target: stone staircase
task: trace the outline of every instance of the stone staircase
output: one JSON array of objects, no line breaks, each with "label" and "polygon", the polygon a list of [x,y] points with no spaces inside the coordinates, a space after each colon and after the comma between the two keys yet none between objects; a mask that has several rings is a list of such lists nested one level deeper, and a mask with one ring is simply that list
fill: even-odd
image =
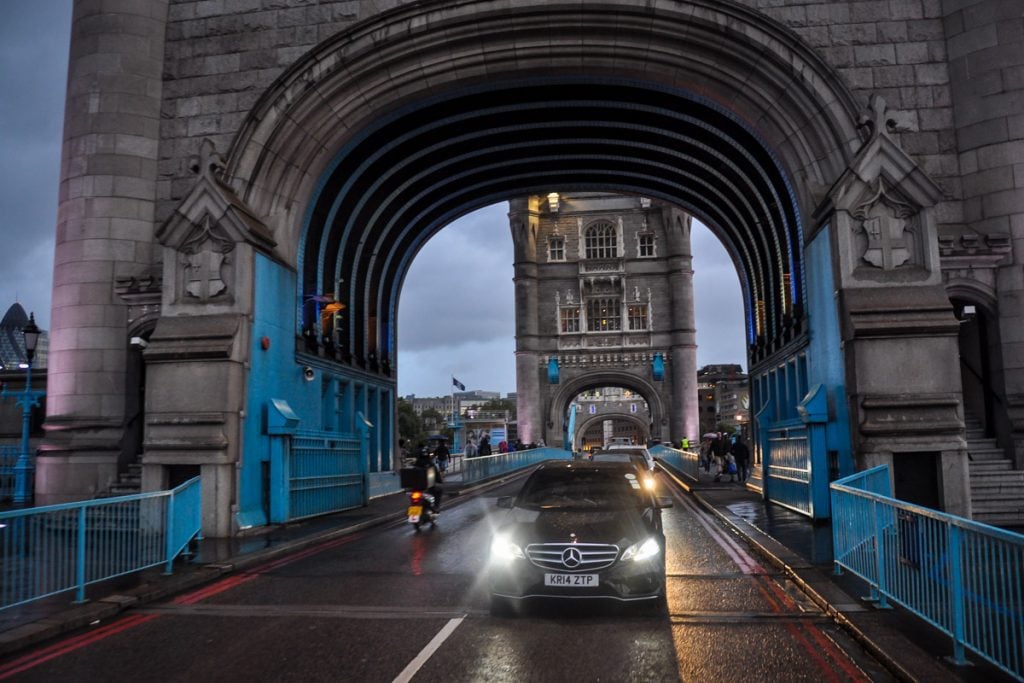
[{"label": "stone staircase", "polygon": [[142,464],[135,463],[127,465],[127,471],[119,473],[117,479],[111,482],[106,490],[97,494],[95,498],[105,498],[136,494],[141,493],[141,484]]},{"label": "stone staircase", "polygon": [[968,417],[966,430],[967,448],[970,460],[969,465],[972,505],[972,516],[975,521],[1003,527],[1024,527],[1024,471],[1014,470],[1012,460],[1006,457],[1005,451],[997,445],[995,439],[986,437],[980,423]]}]

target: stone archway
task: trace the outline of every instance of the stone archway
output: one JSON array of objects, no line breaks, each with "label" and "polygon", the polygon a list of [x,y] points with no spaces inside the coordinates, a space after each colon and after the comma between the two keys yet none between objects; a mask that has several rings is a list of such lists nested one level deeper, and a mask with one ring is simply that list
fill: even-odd
[{"label": "stone archway", "polygon": [[[668,416],[664,392],[653,383],[628,372],[617,372],[606,370],[600,370],[570,377],[553,392],[544,407],[545,425],[545,439],[547,443],[561,443],[565,435],[568,415],[575,398],[584,392],[605,387],[619,387],[636,392],[647,404],[651,423],[643,427],[649,437],[660,438],[660,433],[667,428]],[[582,422],[577,422],[575,433],[580,433],[580,424],[589,420],[589,416],[583,416]]]},{"label": "stone archway", "polygon": [[633,425],[636,431],[642,437],[636,442],[641,445],[645,445],[649,436],[649,423],[633,414],[620,412],[613,412],[593,416],[589,416],[581,421],[576,425],[575,432],[571,440],[571,447],[572,451],[582,450],[580,446],[585,434],[597,423],[601,423],[608,420],[624,422]]},{"label": "stone archway", "polygon": [[[224,158],[206,149],[199,182],[187,174],[184,156],[199,152],[198,140],[173,146],[157,205],[164,278],[161,317],[149,356],[161,362],[165,386],[182,387],[198,372],[225,393],[202,410],[174,391],[151,396],[159,417],[149,440],[170,457],[203,461],[210,536],[232,529],[232,509],[257,515],[259,476],[246,470],[240,453],[259,454],[268,447],[255,419],[271,397],[287,397],[314,426],[333,411],[373,405],[381,418],[394,383],[397,303],[403,276],[428,237],[461,214],[498,200],[560,188],[622,192],[661,199],[698,217],[723,240],[735,260],[743,288],[755,409],[768,429],[799,418],[796,406],[811,387],[824,386],[834,409],[822,417],[846,474],[856,450],[860,464],[891,461],[897,452],[928,452],[951,466],[958,449],[937,444],[963,432],[957,381],[939,381],[907,347],[927,342],[929,364],[953,358],[951,306],[939,293],[934,210],[940,193],[901,147],[883,105],[876,106],[861,131],[860,108],[843,78],[794,32],[743,4],[685,1],[658,8],[612,0],[560,6],[538,0],[438,1],[398,5],[320,42],[284,71],[245,115],[209,123]],[[84,371],[72,381],[53,382],[47,408],[52,437],[41,478],[56,498],[64,493],[80,450],[103,460],[116,416],[91,414],[108,376]],[[529,264],[516,260],[525,305],[535,305]],[[898,390],[886,381],[894,367],[915,369]],[[327,319],[322,304],[344,304],[345,315]],[[952,482],[943,483],[947,502],[965,498]],[[530,245],[530,224],[522,222],[517,243]],[[55,337],[73,335],[77,323],[63,322]]]}]

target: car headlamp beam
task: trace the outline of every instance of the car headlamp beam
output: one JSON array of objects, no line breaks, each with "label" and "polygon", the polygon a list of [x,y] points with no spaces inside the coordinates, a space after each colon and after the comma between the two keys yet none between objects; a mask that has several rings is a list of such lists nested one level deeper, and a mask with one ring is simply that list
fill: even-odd
[{"label": "car headlamp beam", "polygon": [[630,560],[637,561],[641,561],[649,559],[656,556],[660,551],[660,546],[655,538],[651,537],[641,542],[634,544],[625,550],[620,561],[626,561]]},{"label": "car headlamp beam", "polygon": [[521,548],[506,537],[499,535],[494,538],[491,545],[491,556],[492,560],[506,563],[516,559],[522,559],[525,557]]}]

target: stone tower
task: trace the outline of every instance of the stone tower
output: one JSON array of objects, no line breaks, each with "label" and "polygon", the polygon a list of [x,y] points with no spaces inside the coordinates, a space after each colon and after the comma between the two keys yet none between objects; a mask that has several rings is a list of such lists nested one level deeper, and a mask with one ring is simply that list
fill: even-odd
[{"label": "stone tower", "polygon": [[515,246],[516,350],[519,430],[525,442],[544,438],[550,445],[563,443],[567,412],[574,397],[582,391],[603,386],[621,386],[643,395],[651,411],[650,438],[676,441],[697,436],[696,354],[689,216],[672,206],[645,198],[592,192],[554,193],[511,201],[510,224]]}]

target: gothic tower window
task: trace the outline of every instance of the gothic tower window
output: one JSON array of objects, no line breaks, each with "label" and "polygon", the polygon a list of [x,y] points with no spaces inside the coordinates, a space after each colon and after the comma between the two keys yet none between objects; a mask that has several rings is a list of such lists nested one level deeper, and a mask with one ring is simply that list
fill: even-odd
[{"label": "gothic tower window", "polygon": [[578,308],[574,307],[560,308],[560,329],[562,333],[578,333],[580,330],[580,312]]},{"label": "gothic tower window", "polygon": [[621,330],[621,302],[619,298],[595,298],[587,301],[587,329],[592,332],[609,331],[616,331]]},{"label": "gothic tower window", "polygon": [[647,304],[630,304],[628,307],[628,323],[630,331],[644,331],[648,329],[648,317]]},{"label": "gothic tower window", "polygon": [[655,237],[653,233],[637,233],[637,247],[638,257],[643,258],[652,258],[656,256],[655,247]]},{"label": "gothic tower window", "polygon": [[548,261],[565,261],[565,239],[561,236],[555,235],[550,238],[548,244]]},{"label": "gothic tower window", "polygon": [[611,223],[602,221],[595,223],[587,228],[585,235],[585,258],[590,259],[611,259],[617,257],[617,238],[615,228]]}]

